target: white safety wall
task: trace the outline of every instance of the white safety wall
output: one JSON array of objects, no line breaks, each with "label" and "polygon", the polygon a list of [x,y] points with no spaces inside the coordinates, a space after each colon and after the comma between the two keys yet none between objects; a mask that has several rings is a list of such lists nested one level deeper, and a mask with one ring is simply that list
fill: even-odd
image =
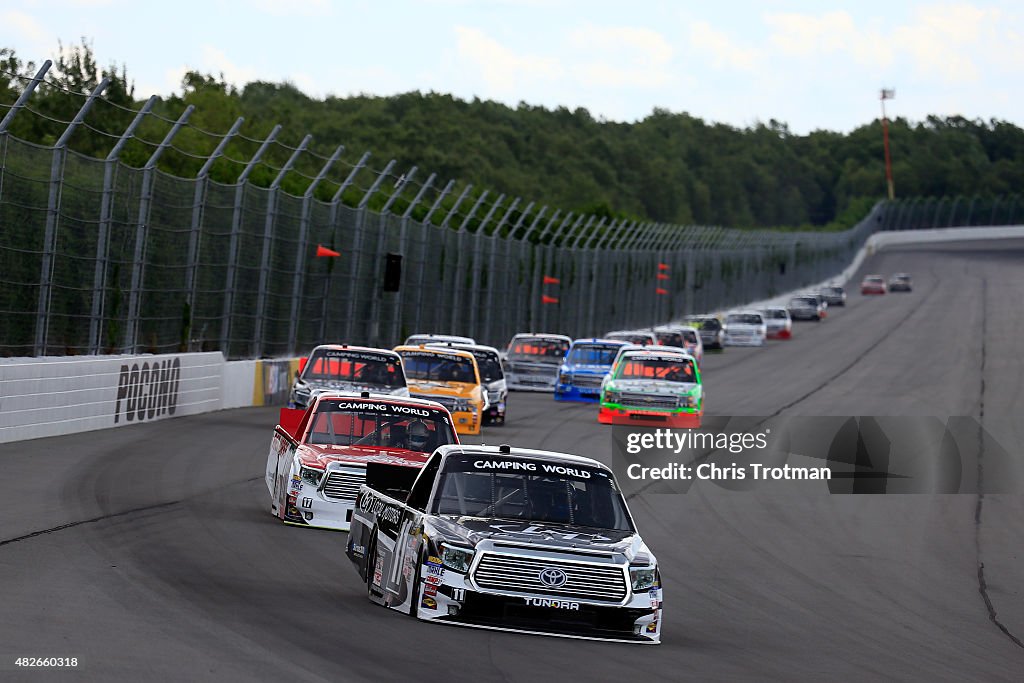
[{"label": "white safety wall", "polygon": [[223,383],[225,362],[221,352],[202,353],[124,356],[22,358],[0,359],[0,443],[98,429],[103,429],[216,410],[222,407]]}]

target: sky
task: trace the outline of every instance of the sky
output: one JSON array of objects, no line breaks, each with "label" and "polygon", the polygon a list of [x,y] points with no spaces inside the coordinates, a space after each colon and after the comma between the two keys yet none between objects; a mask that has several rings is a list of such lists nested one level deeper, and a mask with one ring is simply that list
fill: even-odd
[{"label": "sky", "polygon": [[886,102],[888,116],[920,121],[929,115],[1005,120],[1024,126],[1024,2],[811,1],[503,0],[176,0],[172,3],[131,0],[0,0],[0,44],[37,63],[56,54],[58,41],[73,45],[85,36],[101,64],[125,65],[137,99],[179,92],[182,75],[190,69],[214,75],[240,86],[254,80],[289,81],[311,96],[390,95],[416,90],[551,108],[585,108],[596,118],[628,122],[641,120],[659,108],[741,128],[776,120],[798,135],[819,129],[846,132],[880,117],[879,89],[894,88],[896,98]]}]

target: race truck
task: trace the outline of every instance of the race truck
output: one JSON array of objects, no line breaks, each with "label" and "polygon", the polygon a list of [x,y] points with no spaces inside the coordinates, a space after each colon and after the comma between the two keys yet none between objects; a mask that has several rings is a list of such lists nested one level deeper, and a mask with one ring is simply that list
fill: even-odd
[{"label": "race truck", "polygon": [[644,346],[657,344],[658,342],[654,332],[647,330],[619,330],[606,333],[604,338],[609,339],[625,341],[630,343]]},{"label": "race truck", "polygon": [[692,356],[677,350],[644,347],[623,351],[605,380],[602,388],[598,422],[605,424],[620,424],[689,428],[699,428],[704,409],[704,397],[701,377],[697,362]]},{"label": "race truck", "polygon": [[598,402],[600,395],[600,389],[605,376],[609,371],[620,348],[630,346],[628,342],[595,338],[574,340],[560,368],[554,395],[556,401]]},{"label": "race truck", "polygon": [[728,346],[736,346],[740,345],[755,346],[762,346],[767,336],[767,326],[761,311],[740,311],[728,313],[725,320],[724,328],[724,343]]},{"label": "race truck", "polygon": [[515,335],[509,343],[505,356],[506,381],[510,390],[553,392],[556,385],[560,366],[571,344],[571,339],[565,335],[537,333],[521,333]]},{"label": "race truck", "polygon": [[784,307],[768,307],[760,310],[766,326],[766,337],[770,339],[790,339],[792,335],[792,320],[788,309]]},{"label": "race truck", "polygon": [[461,434],[479,435],[484,414],[489,406],[486,392],[483,387],[477,362],[473,354],[467,351],[423,345],[415,346],[399,346],[394,349],[401,356],[411,396],[437,401],[451,412],[456,431]]},{"label": "race truck", "polygon": [[399,396],[410,396],[399,355],[390,350],[355,346],[343,345],[323,345],[315,347],[309,357],[299,362],[302,366],[294,381],[290,395],[289,408],[305,409],[318,394],[325,391],[336,392],[360,393],[364,391]]},{"label": "race truck", "polygon": [[272,514],[289,524],[348,531],[354,505],[369,463],[386,464],[417,472],[437,446],[459,443],[447,410],[438,403],[403,397],[377,396],[364,392],[359,394],[320,393],[305,411],[287,408],[281,409],[280,424],[274,430],[266,467],[266,484],[270,494]]},{"label": "race truck", "polygon": [[866,275],[861,282],[860,289],[862,295],[884,295],[887,291],[887,285],[885,279],[880,275]]},{"label": "race truck", "polygon": [[499,352],[493,347],[483,345],[448,342],[431,342],[426,346],[453,348],[471,353],[476,360],[482,383],[486,392],[487,406],[484,412],[483,424],[505,424],[508,390]]},{"label": "race truck", "polygon": [[791,298],[787,305],[787,310],[790,314],[791,320],[811,320],[820,321],[825,317],[826,313],[823,304],[816,296],[810,295],[799,295]]},{"label": "race truck", "polygon": [[887,286],[889,292],[903,291],[908,292],[912,291],[912,279],[910,275],[906,273],[896,273],[889,280]]},{"label": "race truck", "polygon": [[703,345],[699,331],[696,327],[689,325],[669,325],[654,328],[654,332],[658,345],[685,348],[700,364],[703,354]]},{"label": "race truck", "polygon": [[640,643],[659,643],[662,629],[663,592],[656,558],[641,539],[611,470],[595,460],[567,454],[498,446],[463,445],[438,448],[411,485],[403,468],[371,466],[360,492],[346,551],[366,585],[370,601],[426,621],[499,630]]},{"label": "race truck", "polygon": [[698,330],[702,345],[702,349],[716,350],[720,351],[724,350],[724,333],[721,321],[717,316],[709,315],[691,315],[684,318],[687,322]]}]

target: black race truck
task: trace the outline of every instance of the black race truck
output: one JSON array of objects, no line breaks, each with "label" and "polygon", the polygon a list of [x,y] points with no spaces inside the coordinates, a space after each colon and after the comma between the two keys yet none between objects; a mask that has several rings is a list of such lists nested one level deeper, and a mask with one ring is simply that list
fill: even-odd
[{"label": "black race truck", "polygon": [[628,642],[659,643],[662,623],[662,586],[656,560],[639,535],[610,469],[595,460],[568,454],[498,446],[449,445],[438,448],[420,471],[386,464],[369,464],[353,513],[346,553],[365,581],[369,600],[424,620],[484,628]]}]

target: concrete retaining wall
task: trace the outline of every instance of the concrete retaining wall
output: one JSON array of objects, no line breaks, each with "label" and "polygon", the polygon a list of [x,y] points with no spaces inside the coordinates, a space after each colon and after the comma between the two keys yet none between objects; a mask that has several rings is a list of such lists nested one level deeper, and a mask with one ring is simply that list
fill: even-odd
[{"label": "concrete retaining wall", "polygon": [[251,360],[226,362],[220,352],[155,355],[22,358],[0,359],[0,443],[130,425],[142,422],[245,406],[282,404],[287,401],[290,385],[298,366],[298,359]]}]

